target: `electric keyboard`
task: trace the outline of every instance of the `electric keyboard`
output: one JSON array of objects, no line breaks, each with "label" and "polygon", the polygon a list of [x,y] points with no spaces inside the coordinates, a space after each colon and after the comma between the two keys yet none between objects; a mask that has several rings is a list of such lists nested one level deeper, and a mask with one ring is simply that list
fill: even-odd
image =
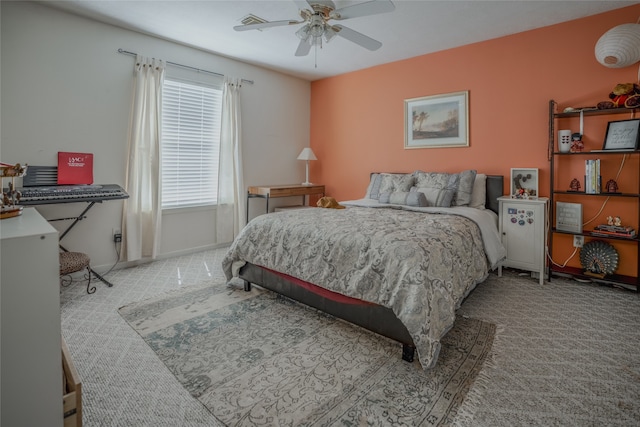
[{"label": "electric keyboard", "polygon": [[19,188],[21,195],[18,203],[21,205],[33,205],[84,202],[101,202],[107,200],[127,199],[129,196],[123,188],[116,184],[110,184],[106,185],[67,185],[36,187],[29,187]]}]

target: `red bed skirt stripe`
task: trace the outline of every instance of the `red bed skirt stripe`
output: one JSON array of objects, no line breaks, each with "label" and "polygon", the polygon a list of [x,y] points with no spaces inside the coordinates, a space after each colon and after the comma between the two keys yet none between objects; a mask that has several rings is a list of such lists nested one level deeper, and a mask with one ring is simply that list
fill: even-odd
[{"label": "red bed skirt stripe", "polygon": [[290,282],[324,298],[340,303],[346,304],[363,305],[375,305],[374,303],[354,298],[337,293],[289,275],[260,266],[262,268],[276,275],[285,279]]}]

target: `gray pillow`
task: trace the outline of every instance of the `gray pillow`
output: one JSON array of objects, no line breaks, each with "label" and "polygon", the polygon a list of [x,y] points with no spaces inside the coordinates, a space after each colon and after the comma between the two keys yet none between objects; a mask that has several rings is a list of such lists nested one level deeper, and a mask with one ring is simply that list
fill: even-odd
[{"label": "gray pillow", "polygon": [[379,199],[380,194],[384,192],[390,192],[401,191],[408,192],[413,185],[415,179],[413,174],[402,174],[376,173],[371,175],[370,181],[365,198],[374,199]]},{"label": "gray pillow", "polygon": [[422,188],[413,187],[410,192],[416,192],[414,193],[424,194],[427,201],[427,206],[442,207],[450,207],[454,194],[453,190],[444,189],[430,188],[420,187]]},{"label": "gray pillow", "polygon": [[414,191],[412,192],[388,192],[380,193],[379,202],[417,207],[428,207],[428,202],[424,193]]},{"label": "gray pillow", "polygon": [[429,206],[442,207],[450,207],[458,187],[460,176],[456,174],[415,171],[414,174],[416,179],[415,186],[410,190],[424,193],[428,202]]},{"label": "gray pillow", "polygon": [[452,202],[452,206],[468,206],[471,202],[471,196],[472,196],[475,179],[477,172],[476,170],[465,170],[458,174],[460,178],[457,190],[455,194]]}]

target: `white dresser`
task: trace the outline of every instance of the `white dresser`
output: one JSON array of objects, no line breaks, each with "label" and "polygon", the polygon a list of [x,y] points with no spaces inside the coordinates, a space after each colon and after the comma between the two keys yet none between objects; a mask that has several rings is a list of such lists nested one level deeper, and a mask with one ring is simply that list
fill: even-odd
[{"label": "white dresser", "polygon": [[63,426],[63,404],[60,298],[59,289],[58,232],[33,208],[25,208],[21,216],[0,220],[1,253],[0,292],[0,345],[1,405],[0,422],[2,426]]}]

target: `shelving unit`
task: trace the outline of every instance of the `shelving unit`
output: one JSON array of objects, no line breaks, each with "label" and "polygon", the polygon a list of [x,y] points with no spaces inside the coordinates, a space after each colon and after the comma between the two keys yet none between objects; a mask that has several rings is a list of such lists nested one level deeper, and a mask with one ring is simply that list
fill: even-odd
[{"label": "shelving unit", "polygon": [[[640,226],[640,150],[624,152],[606,151],[590,152],[602,148],[593,141],[582,152],[566,153],[557,150],[557,131],[564,122],[581,116],[580,110],[568,112],[557,112],[557,103],[553,100],[549,101],[549,159],[551,163],[550,171],[549,240],[549,256],[557,262],[553,257],[554,251],[554,237],[559,240],[562,235],[582,235],[587,240],[604,240],[617,248],[626,247],[627,252],[635,252],[635,274],[612,274],[600,279],[587,274],[579,267],[567,266],[563,267],[550,263],[549,280],[553,273],[572,276],[576,278],[617,285],[632,290],[639,291],[640,279],[640,237],[628,238],[624,237],[593,235],[593,227],[602,221],[584,226],[582,233],[574,233],[555,229],[557,201],[583,204],[583,223],[585,218],[595,219],[597,214],[607,216],[606,209],[602,213],[588,204],[592,202],[603,202],[613,200],[631,205],[636,215],[627,216],[628,210],[624,210],[624,225],[631,225],[637,232]],[[618,193],[587,193],[583,191],[568,191],[569,183],[560,182],[559,174],[569,169],[578,170],[580,166],[573,163],[579,161],[583,166],[585,160],[599,158],[606,164],[601,173],[603,188],[606,181],[604,173],[612,175],[617,172],[611,164],[625,161],[625,167],[633,172],[633,177],[617,184],[625,191]],[[604,110],[586,109],[582,111],[582,117],[585,121],[594,116],[611,116],[611,121],[623,120],[622,115],[636,114],[640,109],[617,108]]]}]

